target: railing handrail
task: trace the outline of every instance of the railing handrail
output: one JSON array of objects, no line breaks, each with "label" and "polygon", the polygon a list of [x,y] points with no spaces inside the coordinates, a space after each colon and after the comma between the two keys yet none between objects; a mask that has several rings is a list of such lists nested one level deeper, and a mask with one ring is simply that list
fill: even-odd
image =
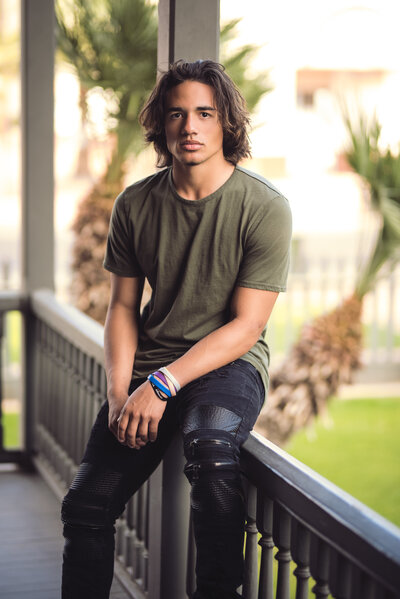
[{"label": "railing handrail", "polygon": [[42,289],[32,293],[31,298],[31,307],[35,315],[42,319],[47,324],[57,332],[63,335],[69,341],[101,364],[104,364],[103,341],[104,330],[103,326],[90,317],[74,307],[60,302],[51,290]]},{"label": "railing handrail", "polygon": [[8,290],[0,290],[0,312],[7,312],[15,310],[22,311],[26,308],[28,301],[27,295],[20,291]]},{"label": "railing handrail", "polygon": [[257,433],[252,433],[243,446],[241,454],[241,466],[248,479],[260,490],[265,490],[269,497],[279,503],[308,528],[363,569],[373,573],[376,578],[398,590],[400,586],[400,529],[371,509]]}]

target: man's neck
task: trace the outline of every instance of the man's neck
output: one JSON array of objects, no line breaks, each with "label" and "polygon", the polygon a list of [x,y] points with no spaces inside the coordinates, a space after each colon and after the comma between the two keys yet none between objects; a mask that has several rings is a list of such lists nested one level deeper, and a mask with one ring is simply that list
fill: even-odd
[{"label": "man's neck", "polygon": [[172,169],[172,174],[175,187],[179,195],[186,199],[195,201],[211,195],[227,181],[233,172],[235,166],[224,159],[217,167],[210,168],[210,165],[205,163],[191,166],[185,165],[174,161]]}]

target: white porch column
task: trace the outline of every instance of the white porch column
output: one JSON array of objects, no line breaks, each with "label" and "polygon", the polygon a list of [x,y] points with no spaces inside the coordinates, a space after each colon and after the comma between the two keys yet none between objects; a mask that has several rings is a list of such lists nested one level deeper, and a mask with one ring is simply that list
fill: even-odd
[{"label": "white porch column", "polygon": [[54,55],[54,0],[21,0],[21,88],[22,100],[21,104],[22,158],[22,277],[23,291],[30,292],[41,287],[54,288],[54,211],[53,207],[54,187],[53,162],[53,105]]}]

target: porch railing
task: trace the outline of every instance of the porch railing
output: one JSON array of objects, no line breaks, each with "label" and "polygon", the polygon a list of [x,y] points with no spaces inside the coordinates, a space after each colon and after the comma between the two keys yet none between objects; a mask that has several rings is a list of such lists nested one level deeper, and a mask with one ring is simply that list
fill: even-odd
[{"label": "porch railing", "polygon": [[[296,588],[296,599],[307,599],[312,586],[312,597],[323,599],[332,596],[337,599],[392,599],[400,597],[400,530],[263,438],[252,434],[243,447],[241,464],[247,488],[247,511],[244,598],[249,599],[290,599],[290,585]],[[26,430],[24,452],[8,451],[0,446],[0,460],[16,460],[28,455],[60,497],[73,478],[97,410],[105,398],[106,385],[103,367],[102,327],[75,309],[60,304],[50,292],[40,291],[27,298],[14,294],[0,294],[0,320],[7,311],[20,310],[24,319],[24,366]],[[177,438],[159,468],[131,500],[123,516],[117,523],[116,573],[135,599],[182,599],[193,592],[195,551],[189,524],[189,488],[182,473],[183,461],[182,450]]]}]

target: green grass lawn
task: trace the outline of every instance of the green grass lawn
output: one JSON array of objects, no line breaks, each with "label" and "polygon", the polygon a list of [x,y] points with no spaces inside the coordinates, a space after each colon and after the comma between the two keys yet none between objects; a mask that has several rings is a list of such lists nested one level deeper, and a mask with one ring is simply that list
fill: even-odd
[{"label": "green grass lawn", "polygon": [[4,447],[8,449],[14,449],[20,447],[20,430],[19,432],[20,415],[16,413],[7,413],[3,415],[2,419],[3,431],[3,437]]},{"label": "green grass lawn", "polygon": [[400,397],[387,399],[332,400],[329,407],[330,426],[325,425],[318,420],[309,431],[300,431],[291,441],[285,450],[389,520],[400,527]]}]

